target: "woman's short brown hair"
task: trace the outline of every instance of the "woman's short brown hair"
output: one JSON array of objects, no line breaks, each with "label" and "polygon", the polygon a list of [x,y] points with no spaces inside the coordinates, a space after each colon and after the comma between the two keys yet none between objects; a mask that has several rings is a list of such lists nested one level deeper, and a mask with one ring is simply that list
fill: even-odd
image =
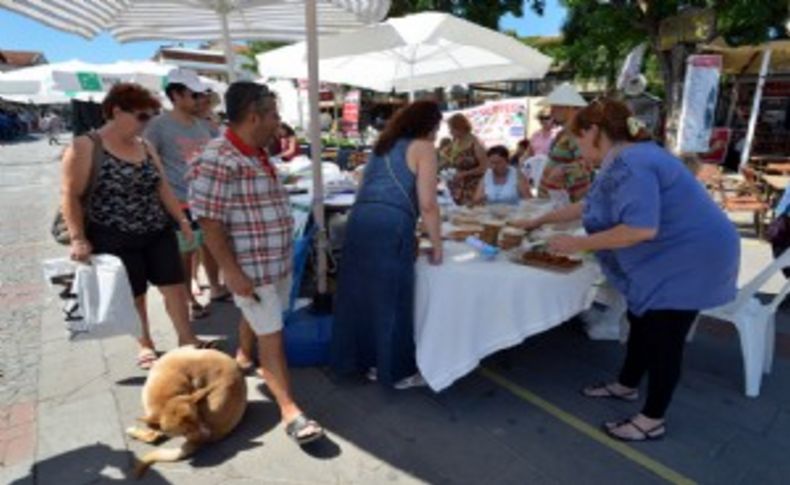
[{"label": "woman's short brown hair", "polygon": [[598,125],[600,129],[612,142],[641,141],[649,140],[651,136],[643,126],[633,130],[635,120],[629,121],[633,114],[628,106],[621,101],[610,99],[599,99],[590,103],[587,107],[583,108],[575,115],[570,124],[570,131],[576,136],[580,136],[582,131],[590,129],[594,125]]},{"label": "woman's short brown hair", "polygon": [[456,113],[449,118],[447,122],[449,127],[452,129],[460,131],[466,134],[472,133],[472,126],[470,122],[467,117],[460,113]]},{"label": "woman's short brown hair", "polygon": [[157,98],[149,90],[138,84],[134,83],[118,83],[112,87],[102,103],[102,112],[105,120],[111,120],[113,116],[113,111],[116,106],[124,111],[131,112],[137,110],[160,110],[161,104]]}]

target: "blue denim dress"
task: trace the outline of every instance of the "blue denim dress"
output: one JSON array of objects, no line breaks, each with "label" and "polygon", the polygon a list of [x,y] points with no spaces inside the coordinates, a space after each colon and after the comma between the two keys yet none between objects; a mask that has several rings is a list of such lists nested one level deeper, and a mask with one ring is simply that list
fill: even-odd
[{"label": "blue denim dress", "polygon": [[411,140],[401,138],[386,156],[372,156],[366,167],[363,180],[349,218],[340,266],[335,305],[335,315],[331,351],[331,367],[339,374],[364,372],[373,366],[377,368],[379,382],[390,385],[417,372],[413,331],[415,232],[418,211],[415,176],[406,163],[406,152]]}]

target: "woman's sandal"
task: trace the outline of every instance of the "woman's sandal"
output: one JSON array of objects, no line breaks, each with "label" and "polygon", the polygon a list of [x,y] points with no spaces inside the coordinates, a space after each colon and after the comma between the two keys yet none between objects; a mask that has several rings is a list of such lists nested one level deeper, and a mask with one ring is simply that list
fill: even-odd
[{"label": "woman's sandal", "polygon": [[613,390],[610,384],[601,382],[584,388],[581,391],[582,395],[589,398],[601,398],[614,399],[629,402],[633,402],[639,399],[638,390],[635,389],[625,393],[618,393]]},{"label": "woman's sandal", "polygon": [[[304,414],[301,414],[286,425],[286,434],[298,444],[303,445],[316,441],[324,436],[324,430],[316,421],[308,419]],[[313,432],[306,433],[304,432],[313,427]]]},{"label": "woman's sandal", "polygon": [[156,351],[151,349],[143,349],[138,353],[137,360],[137,366],[142,370],[150,370],[151,368],[158,358]]},{"label": "woman's sandal", "polygon": [[211,295],[210,298],[211,302],[217,303],[229,301],[232,297],[232,293],[229,290],[225,289],[224,291],[219,293],[220,294]]},{"label": "woman's sandal", "polygon": [[[666,427],[663,422],[649,429],[645,429],[635,423],[634,418],[630,418],[616,422],[607,422],[603,424],[603,428],[607,435],[620,441],[629,442],[654,441],[662,439],[666,433]],[[626,436],[615,433],[614,430],[624,426],[629,426],[639,433],[635,436]]]}]

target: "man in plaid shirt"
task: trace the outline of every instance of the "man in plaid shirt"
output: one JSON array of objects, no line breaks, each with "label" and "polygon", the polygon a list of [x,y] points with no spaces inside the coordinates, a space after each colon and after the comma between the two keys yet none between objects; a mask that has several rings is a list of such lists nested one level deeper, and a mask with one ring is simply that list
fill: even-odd
[{"label": "man in plaid shirt", "polygon": [[240,325],[240,348],[236,358],[242,367],[250,367],[255,339],[257,334],[261,371],[280,408],[286,431],[300,445],[320,438],[324,432],[316,422],[306,418],[293,399],[282,337],[282,311],[287,307],[291,285],[293,225],[288,197],[265,150],[279,127],[280,120],[274,95],[265,86],[250,82],[237,82],[230,86],[225,96],[229,126],[224,136],[211,141],[191,169],[190,206],[204,233],[206,243],[219,264],[236,303],[243,315]]}]

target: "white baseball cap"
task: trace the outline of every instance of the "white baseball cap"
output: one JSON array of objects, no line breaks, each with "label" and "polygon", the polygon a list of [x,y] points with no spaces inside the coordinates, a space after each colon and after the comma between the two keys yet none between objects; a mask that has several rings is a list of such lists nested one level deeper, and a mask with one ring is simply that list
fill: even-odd
[{"label": "white baseball cap", "polygon": [[194,93],[203,93],[210,90],[209,86],[201,82],[201,81],[197,73],[193,70],[181,68],[177,68],[170,71],[167,76],[168,84],[176,83],[184,85]]},{"label": "white baseball cap", "polygon": [[545,106],[557,106],[580,107],[582,108],[587,106],[587,103],[574,86],[567,82],[564,82],[555,88],[547,97],[542,100],[539,104]]}]

